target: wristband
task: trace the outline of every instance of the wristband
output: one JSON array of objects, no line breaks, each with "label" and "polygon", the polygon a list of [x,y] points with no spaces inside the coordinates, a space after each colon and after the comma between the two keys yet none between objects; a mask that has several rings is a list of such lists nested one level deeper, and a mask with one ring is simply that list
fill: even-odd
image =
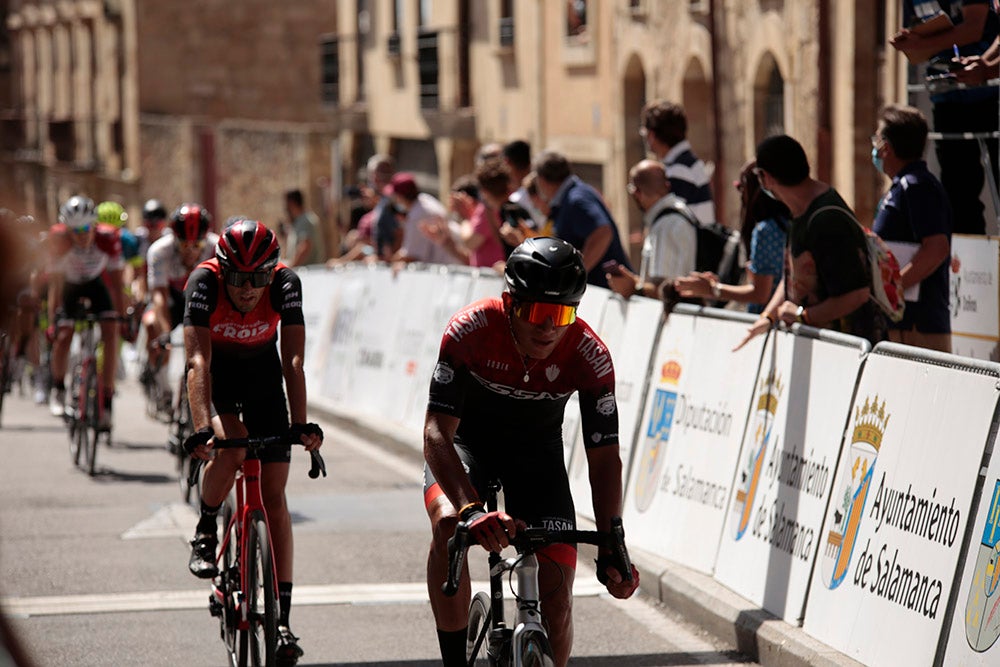
[{"label": "wristband", "polygon": [[775,324],[777,320],[775,316],[771,313],[763,312],[762,315],[764,318],[768,320],[771,324]]},{"label": "wristband", "polygon": [[466,521],[467,515],[474,511],[485,513],[485,507],[482,503],[477,501],[478,502],[472,502],[465,505],[459,510],[459,516],[461,521]]},{"label": "wristband", "polygon": [[804,311],[804,306],[799,305],[797,309],[795,314],[795,318],[796,322],[800,323],[804,323],[804,319],[803,315]]},{"label": "wristband", "polygon": [[711,292],[714,298],[718,299],[721,298],[721,287],[719,281],[713,281],[710,285]]},{"label": "wristband", "polygon": [[635,282],[633,294],[634,295],[644,296],[644,284],[640,279]]}]

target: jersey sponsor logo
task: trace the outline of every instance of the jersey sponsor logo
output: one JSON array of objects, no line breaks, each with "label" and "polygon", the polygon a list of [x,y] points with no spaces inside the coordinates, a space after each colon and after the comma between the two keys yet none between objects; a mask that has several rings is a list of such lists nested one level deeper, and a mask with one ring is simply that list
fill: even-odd
[{"label": "jersey sponsor logo", "polygon": [[497,382],[493,382],[479,375],[472,373],[473,377],[487,389],[497,394],[518,399],[535,400],[545,400],[554,401],[570,395],[573,392],[556,393],[552,393],[545,391],[534,391],[526,389],[514,387]]},{"label": "jersey sponsor logo", "polygon": [[583,357],[593,367],[596,378],[600,378],[612,372],[613,368],[613,363],[606,347],[605,347],[591,335],[585,332],[578,345],[577,349]]},{"label": "jersey sponsor logo", "polygon": [[220,323],[213,326],[212,332],[220,335],[225,338],[239,340],[245,340],[259,337],[270,329],[270,323],[261,321],[248,324]]},{"label": "jersey sponsor logo", "polygon": [[483,327],[487,326],[487,320],[486,313],[481,310],[472,310],[459,313],[452,319],[447,328],[445,334],[458,343],[465,335]]},{"label": "jersey sponsor logo", "polygon": [[486,367],[493,370],[504,371],[510,371],[510,364],[501,361],[491,360],[487,360],[485,363]]},{"label": "jersey sponsor logo", "polygon": [[599,398],[596,403],[596,409],[598,413],[604,416],[611,416],[616,410],[616,401],[614,395],[609,394]]},{"label": "jersey sponsor logo", "polygon": [[545,369],[545,375],[550,382],[554,381],[560,373],[559,367],[554,364],[552,364]]},{"label": "jersey sponsor logo", "polygon": [[290,302],[284,302],[282,309],[284,310],[300,308],[302,307],[302,301],[292,301]]},{"label": "jersey sponsor logo", "polygon": [[454,370],[446,363],[442,362],[438,362],[433,373],[433,380],[439,384],[448,384],[452,382],[454,378]]},{"label": "jersey sponsor logo", "polygon": [[211,309],[207,303],[202,303],[196,302],[192,300],[188,302],[188,309],[194,309],[208,311]]},{"label": "jersey sponsor logo", "polygon": [[575,526],[573,522],[561,517],[541,517],[538,521],[539,526],[547,530],[564,531],[574,530]]}]

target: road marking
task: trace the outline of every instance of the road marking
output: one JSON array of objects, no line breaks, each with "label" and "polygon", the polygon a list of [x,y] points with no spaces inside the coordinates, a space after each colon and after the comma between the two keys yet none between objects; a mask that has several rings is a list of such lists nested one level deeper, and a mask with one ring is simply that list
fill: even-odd
[{"label": "road marking", "polygon": [[122,533],[121,539],[126,540],[171,537],[180,537],[185,538],[190,533],[198,518],[198,514],[191,506],[181,502],[174,502],[163,506],[151,516],[142,520]]},{"label": "road marking", "polygon": [[[21,617],[148,611],[183,610],[207,608],[210,587],[197,590],[135,592],[104,594],[87,594],[67,596],[11,597],[0,599],[0,604],[5,614]],[[307,585],[295,585],[295,606],[332,605],[373,605],[422,604],[428,602],[426,584],[422,582],[394,583]],[[574,597],[594,597],[605,591],[596,581],[591,584],[585,582],[575,585]],[[473,582],[473,590],[488,590],[488,582]]]}]

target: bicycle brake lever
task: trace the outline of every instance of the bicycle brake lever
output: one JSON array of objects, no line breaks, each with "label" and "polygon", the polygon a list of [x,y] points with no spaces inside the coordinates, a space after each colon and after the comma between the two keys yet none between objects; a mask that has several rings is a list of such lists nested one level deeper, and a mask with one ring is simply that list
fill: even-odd
[{"label": "bicycle brake lever", "polygon": [[201,468],[204,463],[203,459],[193,459],[193,461],[188,474],[188,487],[193,488],[197,485],[199,473]]},{"label": "bicycle brake lever", "polygon": [[633,581],[632,566],[625,543],[625,538],[622,517],[612,517],[611,522],[611,532],[613,539],[613,549],[616,557],[623,569],[620,571],[625,581],[629,582]]},{"label": "bicycle brake lever", "polygon": [[448,566],[447,579],[442,585],[441,590],[447,597],[453,597],[457,592],[459,585],[459,579],[461,575],[469,544],[469,536],[468,529],[464,522],[459,522],[454,535],[448,540]]},{"label": "bicycle brake lever", "polygon": [[327,473],[324,461],[318,450],[312,450],[310,453],[312,462],[310,471],[309,471],[308,476],[312,479],[317,479],[321,473],[323,477],[327,477]]}]

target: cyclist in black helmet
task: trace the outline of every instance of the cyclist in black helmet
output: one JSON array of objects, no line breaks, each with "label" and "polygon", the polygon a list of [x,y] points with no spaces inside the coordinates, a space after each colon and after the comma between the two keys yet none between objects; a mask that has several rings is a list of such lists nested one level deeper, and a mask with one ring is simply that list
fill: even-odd
[{"label": "cyclist in black helmet", "polygon": [[[475,539],[488,550],[499,551],[516,532],[518,523],[551,528],[575,528],[575,511],[563,458],[562,425],[566,402],[574,391],[578,392],[598,530],[609,530],[611,517],[621,515],[622,482],[613,365],[609,351],[593,330],[575,314],[586,287],[587,274],[581,254],[565,241],[547,237],[528,238],[512,252],[505,267],[506,293],[470,304],[452,317],[443,335],[438,362],[433,373],[425,427],[424,498],[433,533],[428,562],[428,587],[444,665],[465,665],[467,611],[471,593],[467,570],[455,598],[444,596],[440,589],[447,576],[447,542],[459,520],[467,522]],[[572,644],[571,596],[577,557],[575,546],[553,545],[539,553],[539,581],[542,607],[557,662],[566,664]],[[607,554],[599,554],[598,575],[614,597],[628,598],[638,585],[638,572],[630,583],[608,563]],[[504,489],[505,512],[487,512],[480,499],[485,496],[484,483],[498,478]]]}]

